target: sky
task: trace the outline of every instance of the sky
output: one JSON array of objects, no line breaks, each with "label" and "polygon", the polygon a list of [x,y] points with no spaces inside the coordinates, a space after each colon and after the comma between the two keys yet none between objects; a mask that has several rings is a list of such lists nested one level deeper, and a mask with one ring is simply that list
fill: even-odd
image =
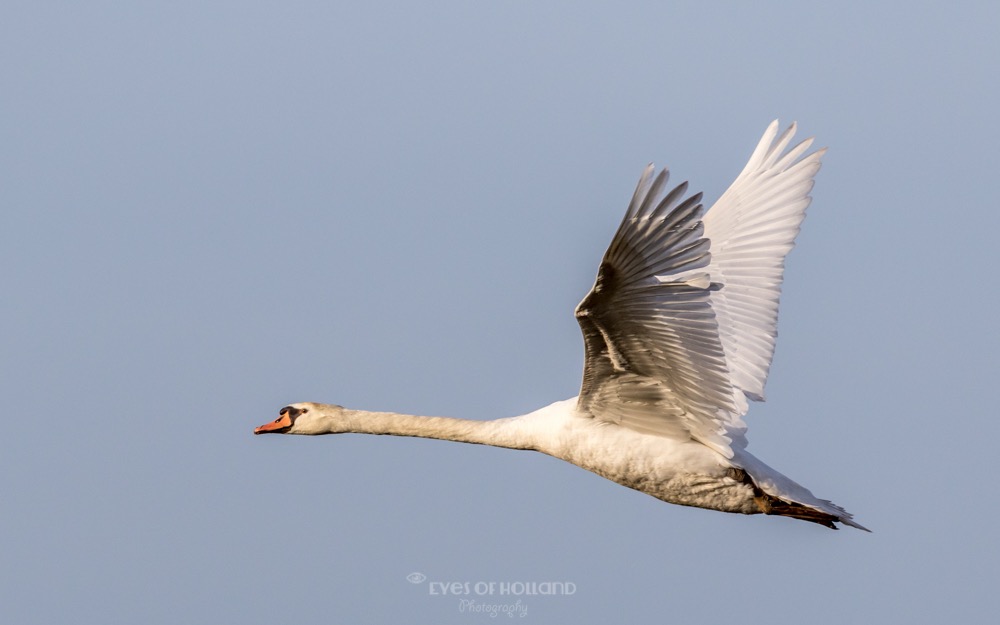
[{"label": "sky", "polygon": [[[925,3],[283,2],[7,3],[0,28],[0,386],[5,424],[0,439],[0,607],[10,623],[338,623],[635,622],[700,623],[987,622],[994,611],[998,564],[996,458],[998,337],[996,156],[1000,142],[999,5],[987,2]],[[485,419],[524,413],[578,392],[584,350],[572,310],[584,295],[646,163],[655,162],[714,201],[739,172],[767,124],[777,117],[828,148],[798,244],[789,256],[768,398],[748,414],[750,451],[812,491],[849,509],[873,534],[771,517],[734,515],[669,505],[542,454],[391,437],[253,437],[252,430],[294,401],[321,401],[355,408]]]}]

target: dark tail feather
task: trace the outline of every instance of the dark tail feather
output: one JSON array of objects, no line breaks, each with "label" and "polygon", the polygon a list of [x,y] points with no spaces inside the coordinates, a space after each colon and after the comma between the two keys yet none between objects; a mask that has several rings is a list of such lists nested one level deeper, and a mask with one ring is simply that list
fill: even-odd
[{"label": "dark tail feather", "polygon": [[760,495],[755,497],[755,502],[764,514],[790,517],[819,524],[835,530],[840,529],[835,525],[835,521],[841,521],[840,517],[836,516],[799,504],[778,499],[761,492]]},{"label": "dark tail feather", "polygon": [[816,523],[835,530],[839,529],[837,522],[868,532],[872,531],[853,520],[852,515],[830,502],[824,502],[842,514],[837,515],[825,512],[809,506],[781,499],[764,492],[754,481],[748,472],[741,468],[733,467],[728,470],[728,477],[752,487],[754,495],[754,501],[760,511],[765,514],[770,515],[784,516]]}]

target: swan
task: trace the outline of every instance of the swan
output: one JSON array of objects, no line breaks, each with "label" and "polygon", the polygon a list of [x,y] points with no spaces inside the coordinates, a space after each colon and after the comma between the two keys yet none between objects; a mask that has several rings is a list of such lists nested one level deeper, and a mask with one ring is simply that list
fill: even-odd
[{"label": "swan", "polygon": [[762,401],[775,343],[778,305],[785,258],[795,242],[825,148],[807,154],[812,138],[787,149],[797,129],[794,123],[779,135],[777,119],[770,124],[742,172],[709,211],[704,210],[699,193],[688,196],[686,181],[665,193],[669,175],[665,168],[656,175],[652,163],[644,170],[625,215],[599,267],[595,284],[574,311],[585,342],[585,363],[580,394],[521,416],[485,421],[354,410],[335,405],[305,402],[282,407],[276,420],[255,428],[254,433],[311,435],[357,433],[430,438],[540,452],[571,463],[617,483],[671,503],[733,513],[778,515],[808,521],[838,530],[837,523],[868,531],[842,508],[817,496],[747,452],[744,417],[750,400]]}]

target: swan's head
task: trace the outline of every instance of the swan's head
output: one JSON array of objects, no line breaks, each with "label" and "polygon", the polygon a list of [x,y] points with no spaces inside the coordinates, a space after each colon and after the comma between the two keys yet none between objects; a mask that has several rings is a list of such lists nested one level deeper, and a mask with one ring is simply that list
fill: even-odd
[{"label": "swan's head", "polygon": [[254,429],[254,434],[290,434],[311,435],[335,433],[347,430],[338,428],[338,423],[342,422],[344,409],[339,406],[305,402],[288,405],[281,409],[278,418]]}]

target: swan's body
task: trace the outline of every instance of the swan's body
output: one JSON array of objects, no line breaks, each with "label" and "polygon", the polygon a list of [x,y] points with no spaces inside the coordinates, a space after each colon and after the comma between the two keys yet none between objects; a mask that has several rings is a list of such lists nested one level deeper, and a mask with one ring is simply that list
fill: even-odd
[{"label": "swan's body", "polygon": [[802,156],[812,142],[806,140],[786,152],[795,124],[777,138],[778,123],[773,121],[740,176],[706,215],[698,194],[683,200],[686,183],[665,194],[666,170],[654,178],[652,164],[645,170],[625,217],[600,266],[596,283],[575,311],[585,338],[586,358],[581,395],[518,417],[481,421],[350,410],[334,405],[300,403],[285,407],[276,421],[256,428],[255,433],[328,434],[348,432],[422,437],[537,451],[560,458],[616,482],[671,503],[746,514],[776,514],[812,521],[836,529],[835,521],[862,529],[844,509],[818,497],[746,452],[743,417],[748,407],[747,398],[761,400],[774,348],[778,302],[785,255],[790,250],[810,200],[809,195],[824,149]]}]

